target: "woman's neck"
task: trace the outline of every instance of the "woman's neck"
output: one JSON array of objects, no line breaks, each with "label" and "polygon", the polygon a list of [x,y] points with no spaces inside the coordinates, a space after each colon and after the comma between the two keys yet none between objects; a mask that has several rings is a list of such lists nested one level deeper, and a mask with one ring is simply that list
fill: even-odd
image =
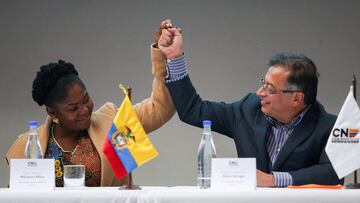
[{"label": "woman's neck", "polygon": [[51,136],[53,136],[53,137],[57,143],[58,144],[65,150],[73,150],[79,142],[80,138],[81,140],[83,130],[79,131],[70,131],[63,128],[59,125],[55,124],[52,124],[50,131]]}]

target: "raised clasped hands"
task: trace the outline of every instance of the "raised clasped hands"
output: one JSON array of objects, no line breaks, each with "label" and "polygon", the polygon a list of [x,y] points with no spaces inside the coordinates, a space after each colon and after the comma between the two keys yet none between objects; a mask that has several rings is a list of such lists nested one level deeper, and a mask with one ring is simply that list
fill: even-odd
[{"label": "raised clasped hands", "polygon": [[158,46],[162,52],[163,52],[167,59],[173,59],[178,57],[182,55],[183,53],[182,47],[183,45],[183,41],[182,36],[178,28],[173,27],[171,23],[170,21],[170,23],[163,27],[161,35],[158,41]]},{"label": "raised clasped hands", "polygon": [[167,20],[162,21],[158,28],[155,30],[154,39],[155,48],[158,48],[158,42],[162,33],[163,28],[164,29],[168,29],[166,28],[172,27],[172,24],[170,19],[165,19]]}]

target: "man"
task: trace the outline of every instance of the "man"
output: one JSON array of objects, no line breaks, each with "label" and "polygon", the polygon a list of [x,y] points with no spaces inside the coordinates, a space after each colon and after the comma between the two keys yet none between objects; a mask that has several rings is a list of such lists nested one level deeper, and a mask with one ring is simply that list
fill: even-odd
[{"label": "man", "polygon": [[166,79],[167,86],[173,99],[174,104],[181,120],[189,124],[200,127],[203,120],[212,120],[212,130],[234,139],[237,151],[238,157],[255,157],[257,166],[257,185],[261,187],[285,187],[289,185],[318,184],[330,185],[343,183],[343,180],[339,180],[324,150],[329,135],[336,118],[335,116],[328,114],[320,103],[316,101],[318,75],[315,64],[308,58],[302,55],[292,54],[279,54],[272,57],[269,61],[269,68],[257,92],[248,94],[240,100],[232,103],[214,102],[202,100],[191,83],[187,70],[185,58],[182,48],[183,42],[182,36],[178,30],[174,28],[163,29],[159,42],[159,47],[168,59],[168,75]]}]

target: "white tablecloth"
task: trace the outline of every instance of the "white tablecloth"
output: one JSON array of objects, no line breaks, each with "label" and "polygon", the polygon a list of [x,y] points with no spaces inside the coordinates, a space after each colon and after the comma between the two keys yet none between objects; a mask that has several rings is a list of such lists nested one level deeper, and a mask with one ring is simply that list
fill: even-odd
[{"label": "white tablecloth", "polygon": [[0,203],[16,203],[14,202],[23,203],[88,203],[113,203],[117,202],[128,203],[136,203],[140,201],[141,195],[149,190],[154,191],[157,189],[163,189],[163,187],[145,187],[141,190],[119,190],[118,187],[89,187],[85,188],[73,189],[61,188],[57,188],[52,191],[14,191],[7,188],[0,188]]},{"label": "white tablecloth", "polygon": [[194,187],[175,187],[173,188],[169,188],[165,190],[149,191],[143,194],[141,199],[142,203],[169,203],[173,202],[200,203],[259,203],[263,202],[268,203],[343,203],[360,203],[360,190],[353,190],[343,189],[339,190],[331,189],[298,189],[276,188],[260,188],[250,191],[231,191],[201,190]]},{"label": "white tablecloth", "polygon": [[13,191],[7,188],[0,188],[0,202],[13,203],[17,202],[26,203],[71,203],[75,202],[88,203],[113,203],[117,202],[128,203],[186,203],[257,203],[263,202],[270,203],[335,203],[341,202],[348,203],[360,203],[360,190],[353,190],[344,189],[340,190],[326,189],[299,189],[265,188],[261,188],[251,191],[230,191],[208,190],[201,190],[195,187],[185,186],[179,186],[177,187],[145,187],[141,190],[136,190],[132,191],[126,190],[118,190],[118,188],[113,187],[73,189],[65,189],[59,188],[53,191]]}]

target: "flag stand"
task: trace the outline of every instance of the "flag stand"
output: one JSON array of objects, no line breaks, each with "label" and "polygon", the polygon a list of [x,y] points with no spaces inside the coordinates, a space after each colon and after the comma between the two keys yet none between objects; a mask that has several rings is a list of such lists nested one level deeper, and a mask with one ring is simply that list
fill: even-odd
[{"label": "flag stand", "polygon": [[[130,172],[128,176],[128,178],[129,180],[127,185],[124,185],[119,188],[119,190],[141,190],[141,187],[137,185],[135,185],[133,184],[132,173]],[[126,89],[128,94],[129,99],[131,100],[131,87],[128,86]]]},{"label": "flag stand", "polygon": [[[350,183],[345,187],[348,189],[360,189],[360,183],[358,183],[357,176],[357,170],[355,170],[354,173],[354,183]],[[353,94],[356,101],[356,83],[357,83],[355,75],[353,75],[352,85],[353,87]]]}]

